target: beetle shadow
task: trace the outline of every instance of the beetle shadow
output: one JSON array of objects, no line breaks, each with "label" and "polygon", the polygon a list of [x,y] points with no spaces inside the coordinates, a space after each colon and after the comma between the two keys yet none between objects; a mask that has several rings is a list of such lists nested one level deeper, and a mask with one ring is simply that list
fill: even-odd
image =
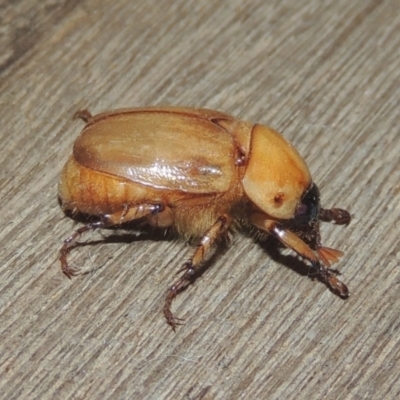
[{"label": "beetle shadow", "polygon": [[[129,230],[120,226],[116,229],[110,228],[103,228],[97,232],[104,237],[101,239],[92,240],[85,242],[79,242],[79,245],[83,246],[88,245],[120,243],[128,244],[137,242],[150,241],[156,242],[165,241],[171,241],[177,238],[177,236],[172,234],[167,234],[167,235],[163,232],[153,231],[155,232],[150,232],[134,230]],[[120,230],[124,230],[124,232],[120,232]]]},{"label": "beetle shadow", "polygon": [[[69,254],[79,248],[82,248],[94,246],[102,244],[129,244],[138,242],[149,241],[167,241],[168,239],[161,233],[157,234],[144,232],[136,233],[138,232],[111,232],[108,236],[105,230],[110,231],[112,228],[103,228],[97,232],[103,236],[102,238],[93,240],[89,239],[88,240],[82,239],[84,241],[78,241],[72,245],[69,249],[68,254]],[[82,270],[79,269],[79,275],[88,275],[102,269],[103,265],[98,265],[100,266],[95,266],[88,269]],[[119,226],[118,230],[122,228]],[[174,238],[170,238],[171,241]]]},{"label": "beetle shadow", "polygon": [[[102,239],[82,241],[78,241],[71,247],[69,252],[77,248],[102,244],[123,243],[128,244],[146,241],[159,242],[163,241],[167,242],[179,239],[179,235],[171,229],[159,229],[150,227],[139,220],[129,222],[113,227],[107,227],[96,230],[102,235]],[[307,276],[313,280],[317,280],[324,284],[333,294],[338,295],[319,275],[315,269],[304,260],[298,256],[293,254],[282,254],[281,250],[286,248],[279,240],[271,236],[263,236],[259,238],[252,236],[255,241],[269,256],[273,260],[292,270],[302,276]],[[229,248],[228,240],[221,239],[214,251],[203,261],[201,266],[189,280],[191,285],[207,271],[216,261],[218,257],[222,256]],[[96,220],[83,214],[67,215],[76,222],[87,224]],[[197,238],[188,242],[194,250],[202,238]],[[80,273],[86,275],[102,268],[102,266],[99,266]],[[334,269],[329,270],[340,276],[340,272]],[[179,268],[184,262],[176,267],[181,271]],[[104,232],[111,232],[109,235]],[[186,291],[186,287],[181,291]]]},{"label": "beetle shadow", "polygon": [[260,246],[268,255],[272,260],[280,264],[281,264],[299,274],[299,275],[306,276],[312,275],[311,266],[307,265],[304,261],[297,256],[292,254],[283,254],[282,250],[286,249],[279,240],[273,237],[269,236],[264,240],[257,242]]},{"label": "beetle shadow", "polygon": [[[96,229],[95,232],[103,237],[99,239],[86,239],[88,233],[84,234],[84,238],[79,238],[69,249],[68,254],[78,248],[83,248],[89,246],[95,246],[101,244],[115,244],[120,243],[129,244],[147,241],[156,242],[164,242],[179,241],[180,236],[172,229],[159,229],[152,227],[140,221],[127,222],[114,227],[107,227]],[[189,278],[190,285],[205,273],[216,260],[217,258],[225,253],[229,247],[228,242],[222,239],[217,247],[204,261],[194,275]],[[80,213],[74,215],[66,214],[77,223],[89,224],[97,220]],[[194,252],[197,246],[200,242],[201,238],[196,238],[188,241]],[[99,266],[80,272],[81,275],[86,275],[95,272],[103,267]],[[176,266],[176,270],[172,270],[173,276],[176,271],[180,271],[185,262],[183,261]],[[175,273],[179,278],[179,272]],[[180,242],[185,243],[185,241]]]},{"label": "beetle shadow", "polygon": [[[110,227],[104,227],[90,230],[80,235],[68,249],[67,255],[78,248],[83,248],[87,246],[95,246],[101,244],[117,244],[115,243],[129,244],[138,242],[153,241],[151,242],[171,241],[175,240],[179,237],[176,233],[168,229],[161,229],[151,228],[140,220],[136,221],[132,221]],[[87,225],[98,221],[98,219],[87,215],[86,214],[65,212],[66,216],[71,218],[76,224],[82,224]],[[102,268],[102,266],[98,266],[84,271],[79,271],[79,275],[87,275]],[[95,239],[90,239],[89,231],[92,235],[94,230],[97,235],[101,235],[101,238]],[[77,232],[78,228],[73,231]]]}]

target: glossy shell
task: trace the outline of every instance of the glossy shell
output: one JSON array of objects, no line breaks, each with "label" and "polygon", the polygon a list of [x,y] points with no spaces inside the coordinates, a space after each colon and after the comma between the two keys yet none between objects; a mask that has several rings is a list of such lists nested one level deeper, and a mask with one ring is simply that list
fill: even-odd
[{"label": "glossy shell", "polygon": [[133,182],[160,189],[177,190],[190,193],[226,192],[231,185],[235,170],[234,149],[231,136],[225,130],[209,120],[193,113],[177,113],[167,109],[140,109],[99,116],[86,126],[74,146],[74,157],[80,165],[93,170],[125,178]]}]

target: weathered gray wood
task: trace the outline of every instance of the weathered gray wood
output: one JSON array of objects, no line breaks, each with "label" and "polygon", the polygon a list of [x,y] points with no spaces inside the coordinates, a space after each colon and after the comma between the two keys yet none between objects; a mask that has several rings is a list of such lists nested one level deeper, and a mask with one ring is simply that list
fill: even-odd
[{"label": "weathered gray wood", "polygon": [[[6,399],[180,399],[394,399],[400,396],[400,292],[400,124],[400,17],[398,0],[274,1],[113,1],[1,0],[0,5],[0,97],[1,131],[0,188],[2,227],[0,234],[0,397]],[[321,284],[287,267],[293,262],[239,234],[230,248],[215,259],[213,265],[174,304],[177,315],[187,319],[175,335],[165,322],[161,312],[165,290],[192,249],[180,242],[143,240],[81,247],[70,256],[73,264],[87,269],[102,267],[91,274],[70,281],[61,274],[56,252],[76,225],[61,213],[56,200],[57,177],[83,124],[70,118],[77,109],[88,108],[95,113],[115,107],[169,104],[215,108],[249,120],[263,122],[283,132],[304,155],[321,190],[323,205],[347,208],[355,215],[350,227],[323,226],[323,243],[346,251],[338,266],[352,293],[347,302],[336,297]],[[87,239],[103,239],[97,233]]]}]

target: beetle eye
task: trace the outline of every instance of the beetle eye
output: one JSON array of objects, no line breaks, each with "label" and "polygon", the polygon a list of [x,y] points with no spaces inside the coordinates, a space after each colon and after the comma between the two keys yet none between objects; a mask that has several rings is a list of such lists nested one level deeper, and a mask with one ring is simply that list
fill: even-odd
[{"label": "beetle eye", "polygon": [[306,224],[312,221],[317,220],[319,215],[320,209],[320,196],[318,187],[313,183],[310,188],[303,197],[301,201],[298,205],[296,210],[295,219],[298,224]]}]

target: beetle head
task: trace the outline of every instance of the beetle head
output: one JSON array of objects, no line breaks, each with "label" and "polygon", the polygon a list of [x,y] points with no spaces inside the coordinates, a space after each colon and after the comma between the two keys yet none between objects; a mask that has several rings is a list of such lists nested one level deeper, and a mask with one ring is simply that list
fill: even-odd
[{"label": "beetle head", "polygon": [[294,219],[296,225],[313,225],[317,222],[319,218],[320,208],[320,195],[318,187],[313,183],[310,188],[303,196],[296,208]]},{"label": "beetle head", "polygon": [[277,132],[265,126],[255,124],[252,130],[247,167],[242,182],[244,191],[251,202],[272,218],[284,220],[293,219],[296,215],[298,205],[304,200],[303,207],[299,209],[299,215],[305,214],[303,209],[311,210],[311,199],[307,196],[312,183],[310,173],[306,164],[294,147],[289,143]]},{"label": "beetle head", "polygon": [[320,249],[320,232],[319,228],[320,206],[320,196],[318,187],[313,182],[310,187],[302,197],[296,208],[294,217],[284,223],[284,227],[294,232],[301,238],[314,250]]}]

